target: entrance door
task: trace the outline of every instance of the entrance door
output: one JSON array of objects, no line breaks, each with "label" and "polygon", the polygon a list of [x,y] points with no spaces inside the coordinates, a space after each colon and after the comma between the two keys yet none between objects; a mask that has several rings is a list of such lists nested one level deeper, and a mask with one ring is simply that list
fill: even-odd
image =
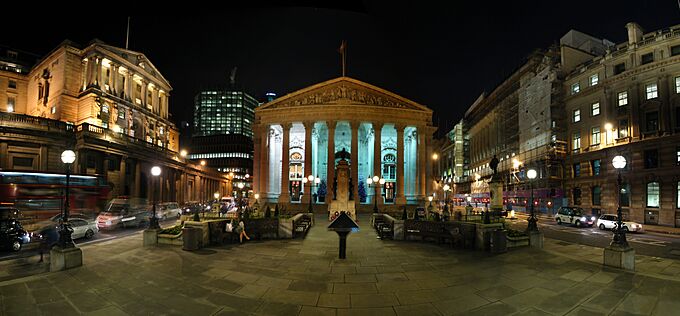
[{"label": "entrance door", "polygon": [[290,181],[289,189],[291,194],[291,201],[298,202],[300,201],[301,187],[301,181],[295,180],[294,181]]},{"label": "entrance door", "polygon": [[658,211],[646,210],[645,213],[645,224],[659,225],[658,224]]},{"label": "entrance door", "polygon": [[385,198],[385,203],[394,203],[395,191],[395,189],[394,182],[387,182],[384,184]]}]

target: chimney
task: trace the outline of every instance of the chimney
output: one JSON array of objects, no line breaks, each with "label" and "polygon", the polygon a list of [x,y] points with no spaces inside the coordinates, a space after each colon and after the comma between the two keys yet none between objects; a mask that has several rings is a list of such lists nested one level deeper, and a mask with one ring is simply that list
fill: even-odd
[{"label": "chimney", "polygon": [[626,24],[626,26],[628,34],[628,44],[630,45],[635,44],[641,40],[642,39],[643,31],[639,24],[638,24],[634,22],[630,22]]}]

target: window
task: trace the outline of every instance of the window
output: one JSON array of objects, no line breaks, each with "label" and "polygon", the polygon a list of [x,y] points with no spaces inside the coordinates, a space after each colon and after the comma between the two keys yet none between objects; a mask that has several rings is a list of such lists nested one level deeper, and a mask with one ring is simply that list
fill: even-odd
[{"label": "window", "polygon": [[592,164],[591,169],[592,167],[592,175],[594,176],[598,176],[600,175],[601,167],[601,160],[597,159],[598,160],[593,160],[591,164]]},{"label": "window", "polygon": [[579,122],[580,120],[580,109],[578,110],[574,110],[573,113],[573,122],[576,123],[574,122]]},{"label": "window", "polygon": [[676,93],[680,93],[680,77],[675,77],[675,87]]},{"label": "window", "polygon": [[680,208],[680,182],[677,183],[676,198],[676,208]]},{"label": "window", "polygon": [[577,163],[573,164],[573,177],[575,178],[580,176],[580,163]]},{"label": "window", "polygon": [[646,113],[645,117],[646,119],[646,132],[654,132],[658,130],[658,113],[659,112],[655,111],[654,112],[650,112]]},{"label": "window", "polygon": [[591,130],[591,145],[599,145],[600,143],[600,135],[601,135],[599,127],[593,127]]},{"label": "window", "polygon": [[650,150],[645,150],[644,153],[644,163],[645,169],[658,168],[658,151],[657,149],[654,149]]},{"label": "window", "polygon": [[658,88],[656,83],[652,83],[645,86],[646,95],[646,99],[650,99],[657,98],[658,96]]},{"label": "window", "polygon": [[660,202],[659,198],[660,192],[660,187],[658,182],[651,182],[647,183],[647,207],[652,207],[657,208],[660,206],[659,202]]},{"label": "window", "polygon": [[18,53],[15,51],[7,50],[7,57],[10,59],[14,59],[14,60],[18,59]]},{"label": "window", "polygon": [[625,63],[621,63],[614,66],[614,75],[617,75],[625,71]]},{"label": "window", "polygon": [[573,196],[573,201],[574,205],[580,205],[581,203],[581,189],[577,187],[572,190]]},{"label": "window", "polygon": [[592,116],[596,116],[600,114],[600,106],[599,102],[598,102],[591,104],[591,114]]},{"label": "window", "polygon": [[56,108],[57,107],[53,106],[51,108],[51,113],[54,114],[56,113]]},{"label": "window", "polygon": [[680,128],[680,107],[676,107],[675,110],[676,119],[675,122],[675,126],[676,128]]},{"label": "window", "polygon": [[628,121],[627,119],[623,119],[619,121],[618,134],[618,138],[624,138],[628,137]]},{"label": "window", "polygon": [[580,138],[580,132],[579,134],[578,132],[573,134],[572,147],[572,148],[574,152],[578,152],[580,148],[581,139]]},{"label": "window", "polygon": [[680,45],[675,45],[677,46],[672,46],[671,49],[671,56],[673,56],[680,55]]},{"label": "window", "polygon": [[16,89],[17,85],[16,81],[14,80],[9,80],[8,83],[8,88],[12,89]]},{"label": "window", "polygon": [[653,53],[648,53],[641,56],[641,63],[642,65],[650,63],[654,61]]},{"label": "window", "polygon": [[594,86],[598,84],[598,79],[599,81],[598,74],[595,74],[591,76],[590,75],[589,80],[590,86]]},{"label": "window", "polygon": [[592,187],[592,205],[601,205],[601,187],[599,186],[596,186]]},{"label": "window", "polygon": [[680,146],[676,147],[676,157],[677,155],[676,164],[678,166],[680,166]]},{"label": "window", "polygon": [[118,118],[121,119],[125,119],[125,109],[119,109],[118,112]]},{"label": "window", "polygon": [[624,106],[628,104],[628,98],[627,91],[623,91],[618,93],[618,106]]},{"label": "window", "polygon": [[19,167],[27,167],[32,168],[33,166],[33,158],[27,157],[13,157],[13,164],[14,168]]},{"label": "window", "polygon": [[16,102],[16,98],[13,96],[8,96],[7,103],[7,112],[14,112]]},{"label": "window", "polygon": [[571,85],[571,94],[575,94],[580,92],[580,87],[579,83],[575,83]]},{"label": "window", "polygon": [[630,185],[626,183],[622,183],[620,190],[620,201],[619,201],[621,206],[629,207],[630,205]]}]

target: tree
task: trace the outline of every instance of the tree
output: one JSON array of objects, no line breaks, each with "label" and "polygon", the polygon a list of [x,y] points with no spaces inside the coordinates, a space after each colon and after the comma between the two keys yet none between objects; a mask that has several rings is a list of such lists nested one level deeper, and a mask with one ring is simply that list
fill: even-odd
[{"label": "tree", "polygon": [[358,192],[359,198],[361,203],[364,203],[366,200],[367,195],[365,186],[364,181],[360,181],[358,187]]},{"label": "tree", "polygon": [[[406,220],[407,218],[407,211],[405,206],[403,209],[402,220]],[[416,219],[415,217],[414,219]]]},{"label": "tree", "polygon": [[279,206],[278,204],[275,206],[274,217],[278,218],[279,216]]},{"label": "tree", "polygon": [[271,218],[271,210],[269,205],[267,205],[265,213],[265,218]]}]

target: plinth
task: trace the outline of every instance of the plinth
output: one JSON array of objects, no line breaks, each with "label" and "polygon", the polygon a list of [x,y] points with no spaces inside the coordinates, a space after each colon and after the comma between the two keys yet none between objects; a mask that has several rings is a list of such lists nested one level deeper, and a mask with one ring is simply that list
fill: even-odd
[{"label": "plinth", "polygon": [[157,245],[158,237],[158,229],[145,229],[143,233],[143,246],[147,247],[148,246],[155,246]]},{"label": "plinth", "polygon": [[82,266],[82,250],[77,247],[62,248],[58,246],[54,246],[50,251],[50,271],[61,271],[77,267]]},{"label": "plinth", "polygon": [[625,247],[613,246],[611,245],[604,249],[604,265],[617,268],[622,269],[633,271],[635,270],[635,250],[630,247]]}]

